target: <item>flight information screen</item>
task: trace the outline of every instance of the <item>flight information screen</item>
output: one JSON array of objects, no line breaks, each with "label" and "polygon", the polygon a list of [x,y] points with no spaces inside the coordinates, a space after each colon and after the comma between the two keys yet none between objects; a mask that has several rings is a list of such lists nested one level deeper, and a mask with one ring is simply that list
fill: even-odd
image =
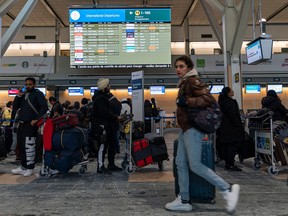
[{"label": "flight information screen", "polygon": [[75,8],[69,8],[70,36],[70,64],[71,68],[135,68],[148,67],[152,68],[159,67],[171,67],[171,8],[127,8],[123,9]]}]

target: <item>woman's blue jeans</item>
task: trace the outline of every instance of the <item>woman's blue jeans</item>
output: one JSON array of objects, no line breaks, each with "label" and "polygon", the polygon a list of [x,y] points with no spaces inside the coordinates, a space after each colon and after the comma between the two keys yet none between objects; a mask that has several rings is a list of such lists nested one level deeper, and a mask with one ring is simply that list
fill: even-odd
[{"label": "woman's blue jeans", "polygon": [[[230,188],[230,184],[225,181],[212,170],[206,166],[202,162],[202,145],[205,134],[194,128],[191,128],[185,132],[181,131],[178,136],[178,144],[176,160],[180,193],[182,200],[190,200],[189,191],[189,168],[196,174],[202,177],[212,184],[221,191],[225,191]],[[197,185],[194,186],[197,187]]]}]

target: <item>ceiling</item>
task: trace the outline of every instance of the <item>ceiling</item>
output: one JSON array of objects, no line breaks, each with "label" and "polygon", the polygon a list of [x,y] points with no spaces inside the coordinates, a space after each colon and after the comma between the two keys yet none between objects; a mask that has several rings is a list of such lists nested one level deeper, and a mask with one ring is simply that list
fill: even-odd
[{"label": "ceiling", "polygon": [[[100,7],[121,7],[125,6],[134,7],[157,6],[171,6],[172,10],[172,26],[182,26],[185,18],[189,16],[189,25],[210,25],[200,2],[202,0],[120,0],[46,0],[39,0],[24,24],[25,27],[51,27],[55,26],[55,18],[59,19],[63,27],[69,27],[68,10],[70,6],[74,5],[91,6],[95,3]],[[262,17],[267,20],[267,25],[272,24],[288,24],[288,0],[254,0],[254,6],[255,20],[259,19],[259,13],[262,12]],[[16,4],[2,17],[2,27],[9,27],[17,16],[27,1],[28,0],[18,0]],[[212,9],[219,24],[221,22],[221,13],[214,9]],[[223,4],[227,1],[234,1],[232,0],[218,0]],[[252,24],[252,12],[249,24]],[[0,7],[4,0],[0,0]],[[235,0],[236,4],[241,0]],[[261,7],[259,7],[259,3],[261,3]]]}]

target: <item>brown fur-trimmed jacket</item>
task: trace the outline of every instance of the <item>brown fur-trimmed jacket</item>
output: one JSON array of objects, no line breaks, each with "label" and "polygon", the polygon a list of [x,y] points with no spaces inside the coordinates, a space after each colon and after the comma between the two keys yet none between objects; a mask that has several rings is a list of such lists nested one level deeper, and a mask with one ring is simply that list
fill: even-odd
[{"label": "brown fur-trimmed jacket", "polygon": [[[216,102],[215,98],[209,93],[209,90],[207,85],[199,80],[199,78],[195,76],[191,76],[191,77],[184,78],[178,85],[179,89],[178,93],[178,97],[184,94],[186,101],[188,107],[203,108],[210,106],[212,102]],[[193,127],[188,121],[187,112],[187,107],[181,107],[177,106],[177,120],[178,124],[183,131],[185,131]]]}]

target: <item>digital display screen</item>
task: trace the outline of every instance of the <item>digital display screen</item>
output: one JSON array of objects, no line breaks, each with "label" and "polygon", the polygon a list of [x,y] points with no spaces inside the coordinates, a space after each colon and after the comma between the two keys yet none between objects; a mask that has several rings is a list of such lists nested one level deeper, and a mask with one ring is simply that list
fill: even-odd
[{"label": "digital display screen", "polygon": [[249,84],[245,85],[245,93],[249,94],[253,94],[257,93],[255,94],[261,93],[261,88],[260,84]]},{"label": "digital display screen", "polygon": [[156,94],[165,94],[165,86],[150,86],[150,94],[153,94],[151,95]]},{"label": "digital display screen", "polygon": [[90,87],[90,95],[93,96],[95,92],[95,90],[98,90],[98,87]]},{"label": "digital display screen", "polygon": [[84,94],[84,88],[82,87],[68,87],[68,95],[71,96],[83,96]]},{"label": "digital display screen", "polygon": [[171,8],[126,8],[112,9],[90,8],[69,8],[69,15],[70,37],[70,68],[140,68],[171,67]]},{"label": "digital display screen", "polygon": [[46,95],[46,88],[44,87],[36,87],[36,89],[40,90],[44,95],[45,97]]},{"label": "digital display screen", "polygon": [[272,58],[272,49],[273,43],[272,39],[271,39],[258,38],[253,41],[247,44],[246,51],[246,55],[248,64],[255,64],[268,60]]},{"label": "digital display screen", "polygon": [[19,91],[20,90],[16,87],[9,87],[8,92],[8,96],[12,96],[12,97],[17,95]]},{"label": "digital display screen", "polygon": [[128,95],[132,95],[132,86],[128,86]]},{"label": "digital display screen", "polygon": [[282,94],[283,89],[283,85],[281,84],[268,84],[267,87],[267,91],[272,90],[274,90],[276,93],[281,94]]},{"label": "digital display screen", "polygon": [[[224,87],[224,85],[212,85],[212,89],[210,91],[211,94],[219,94],[222,90]],[[210,86],[209,87],[210,89]]]}]

